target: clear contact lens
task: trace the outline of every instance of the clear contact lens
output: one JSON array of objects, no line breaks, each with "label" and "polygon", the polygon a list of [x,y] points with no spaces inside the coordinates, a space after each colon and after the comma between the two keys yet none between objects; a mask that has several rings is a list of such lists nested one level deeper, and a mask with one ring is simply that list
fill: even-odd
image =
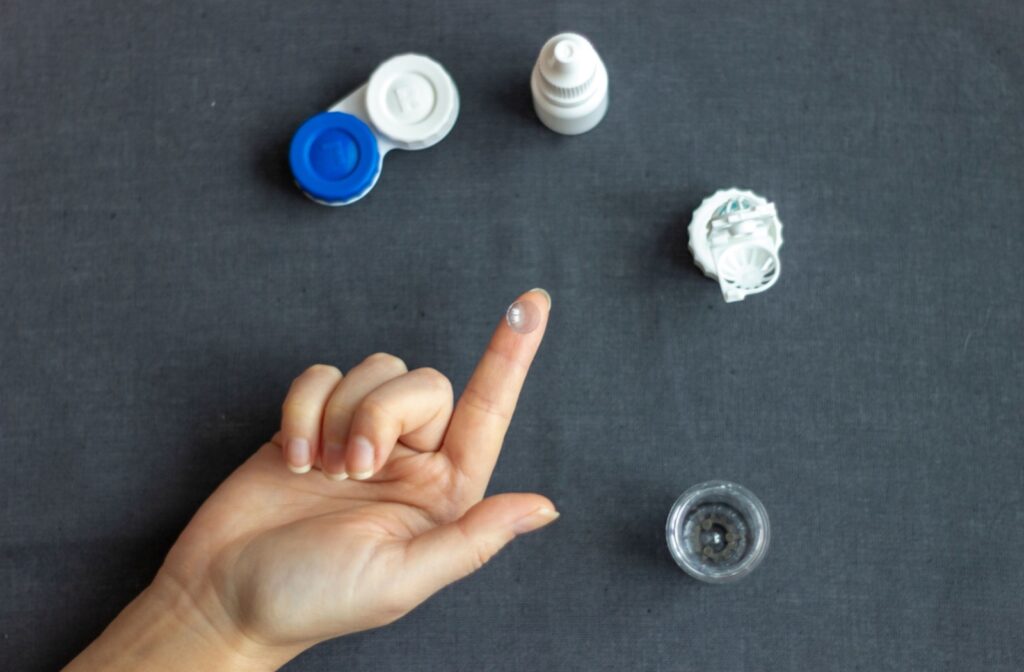
[{"label": "clear contact lens", "polygon": [[510,328],[514,331],[521,334],[526,334],[532,332],[540,325],[542,314],[540,308],[535,304],[530,301],[525,300],[517,301],[510,305],[506,313],[506,320]]}]

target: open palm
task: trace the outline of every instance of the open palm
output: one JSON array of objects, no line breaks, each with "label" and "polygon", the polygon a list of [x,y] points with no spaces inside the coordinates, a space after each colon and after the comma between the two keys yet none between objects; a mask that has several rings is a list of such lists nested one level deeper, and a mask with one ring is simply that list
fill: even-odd
[{"label": "open palm", "polygon": [[168,556],[160,575],[181,587],[208,612],[211,621],[229,622],[248,638],[262,645],[302,648],[328,638],[386,624],[402,616],[439,589],[477,569],[518,534],[537,529],[558,517],[550,501],[537,494],[504,494],[482,499],[530,364],[542,338],[550,304],[541,293],[528,293],[519,299],[542,307],[542,321],[534,332],[519,335],[502,322],[455,408],[449,381],[434,369],[407,371],[402,361],[389,355],[373,355],[344,376],[334,367],[311,367],[293,383],[283,409],[281,431],[223,483],[197,513]]}]

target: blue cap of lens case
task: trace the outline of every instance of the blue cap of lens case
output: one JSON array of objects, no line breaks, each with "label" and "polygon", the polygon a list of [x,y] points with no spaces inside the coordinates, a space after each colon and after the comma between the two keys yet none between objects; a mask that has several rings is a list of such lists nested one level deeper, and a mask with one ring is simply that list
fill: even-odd
[{"label": "blue cap of lens case", "polygon": [[379,175],[384,155],[392,149],[418,150],[431,146],[444,138],[455,124],[459,107],[458,93],[452,78],[436,61],[417,54],[406,54],[388,59],[377,68],[367,82],[328,110],[307,120],[293,136],[289,154],[290,166],[297,185],[314,201],[327,205],[347,205],[360,199],[373,188]]},{"label": "blue cap of lens case", "polygon": [[307,120],[293,136],[289,156],[291,169],[298,185],[311,199],[331,205],[349,203],[366,193],[375,181],[380,169],[381,158],[376,139],[367,124],[351,114],[340,112],[323,112]]}]

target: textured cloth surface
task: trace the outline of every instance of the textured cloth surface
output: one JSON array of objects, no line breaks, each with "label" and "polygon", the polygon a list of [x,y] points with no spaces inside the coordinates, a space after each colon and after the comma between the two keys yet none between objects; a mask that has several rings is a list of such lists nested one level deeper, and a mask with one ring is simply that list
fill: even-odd
[{"label": "textured cloth surface", "polygon": [[[176,535],[208,493],[273,431],[290,378],[315,361],[347,368],[377,349],[443,370],[461,388],[506,304],[520,291],[542,285],[555,297],[551,322],[493,480],[492,491],[537,491],[552,497],[564,515],[554,527],[517,542],[480,572],[388,628],[323,644],[291,663],[289,670],[1020,670],[1024,663],[1024,352],[1024,57],[1024,4],[1004,1],[581,2],[75,2],[8,0],[0,10],[0,440],[3,454],[0,548],[0,669],[53,670],[72,658],[151,578]],[[461,90],[461,117],[448,139],[427,151],[389,154],[375,191],[355,206],[332,210],[309,202],[292,185],[285,158],[289,137],[303,120],[361,84],[380,60],[405,50],[427,53],[447,66]],[[662,531],[669,506],[687,486],[711,478],[735,479],[761,496],[772,518],[773,547],[757,572],[733,586],[703,586],[680,573],[667,554]],[[689,214],[711,191],[732,186],[754,189],[777,203],[785,227],[781,281],[767,293],[727,306],[685,250]],[[544,129],[532,115],[527,76],[545,38],[566,28],[588,34],[607,63],[612,88],[609,115],[591,134],[567,139]]]}]

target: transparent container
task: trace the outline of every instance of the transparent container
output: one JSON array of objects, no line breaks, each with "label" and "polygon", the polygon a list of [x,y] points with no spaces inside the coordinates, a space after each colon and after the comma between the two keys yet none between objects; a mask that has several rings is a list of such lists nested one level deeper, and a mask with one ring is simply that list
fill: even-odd
[{"label": "transparent container", "polygon": [[770,529],[768,515],[761,501],[750,491],[741,485],[724,481],[708,481],[692,487],[682,494],[673,505],[666,524],[666,536],[669,549],[676,563],[694,578],[707,583],[724,583],[737,580],[747,575],[761,563],[769,547]]}]

